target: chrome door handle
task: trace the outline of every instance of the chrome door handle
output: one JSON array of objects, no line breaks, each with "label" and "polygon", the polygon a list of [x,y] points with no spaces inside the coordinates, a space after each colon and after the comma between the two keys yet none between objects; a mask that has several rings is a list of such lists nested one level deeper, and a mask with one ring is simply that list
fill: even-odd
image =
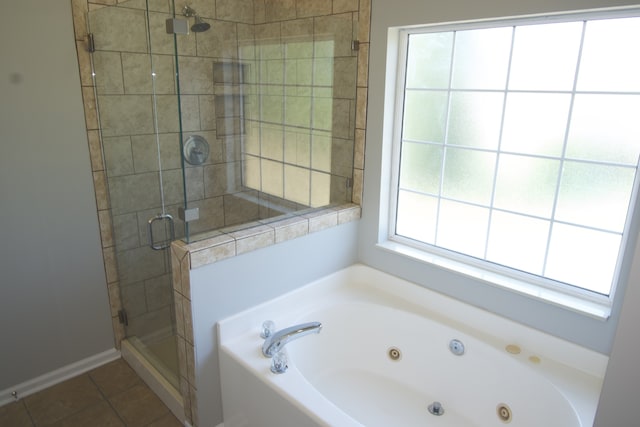
[{"label": "chrome door handle", "polygon": [[[168,248],[171,244],[171,243],[175,238],[175,234],[174,221],[172,216],[168,214],[159,214],[154,217],[150,218],[147,225],[148,229],[148,233],[149,245],[153,250],[162,250]],[[168,222],[169,226],[169,234],[168,239],[165,231],[165,239],[157,242],[155,241],[153,233],[153,224],[158,221]]]}]

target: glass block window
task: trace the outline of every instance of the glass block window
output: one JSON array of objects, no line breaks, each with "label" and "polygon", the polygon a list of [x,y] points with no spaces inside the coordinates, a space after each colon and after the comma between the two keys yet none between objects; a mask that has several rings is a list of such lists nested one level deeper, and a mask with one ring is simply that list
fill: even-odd
[{"label": "glass block window", "polygon": [[433,250],[504,270],[554,286],[568,285],[609,296],[619,268],[636,191],[635,186],[640,150],[640,17],[617,17],[540,23],[527,21],[450,28],[432,27],[406,30],[403,37],[400,108],[403,114],[396,128],[397,183],[394,187],[392,239],[412,242],[428,250]]}]

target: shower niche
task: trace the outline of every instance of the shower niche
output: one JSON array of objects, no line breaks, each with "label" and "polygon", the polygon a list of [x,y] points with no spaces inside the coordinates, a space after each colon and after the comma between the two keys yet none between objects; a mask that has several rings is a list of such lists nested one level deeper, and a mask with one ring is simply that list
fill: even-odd
[{"label": "shower niche", "polygon": [[215,100],[216,132],[218,138],[233,137],[241,137],[244,133],[244,120],[245,100],[244,93],[245,73],[249,65],[236,62],[226,62],[214,61],[213,66],[214,98]]}]

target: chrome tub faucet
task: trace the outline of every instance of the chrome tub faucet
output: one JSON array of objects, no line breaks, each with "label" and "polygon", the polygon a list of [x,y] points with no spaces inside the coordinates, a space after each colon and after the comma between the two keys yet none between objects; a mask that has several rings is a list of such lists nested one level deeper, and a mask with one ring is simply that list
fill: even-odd
[{"label": "chrome tub faucet", "polygon": [[[265,357],[271,358],[278,353],[282,351],[287,343],[312,333],[319,333],[322,327],[321,322],[309,322],[286,328],[276,332],[272,332],[268,327],[264,327],[262,336],[265,338],[262,348],[262,352]],[[274,325],[271,321],[270,326]],[[268,320],[265,324],[269,322]]]}]

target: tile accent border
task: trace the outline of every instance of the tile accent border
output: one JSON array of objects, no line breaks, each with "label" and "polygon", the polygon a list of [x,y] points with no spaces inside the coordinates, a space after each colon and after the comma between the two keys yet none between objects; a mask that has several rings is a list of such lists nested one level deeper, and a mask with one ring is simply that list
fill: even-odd
[{"label": "tile accent border", "polygon": [[231,257],[309,234],[359,219],[361,214],[361,206],[354,204],[346,204],[341,206],[311,211],[302,214],[284,215],[283,217],[256,222],[249,226],[245,225],[239,230],[232,228],[220,229],[207,239],[189,244],[181,241],[175,241],[172,245],[172,249],[183,253],[182,259],[188,255],[190,270]]}]

